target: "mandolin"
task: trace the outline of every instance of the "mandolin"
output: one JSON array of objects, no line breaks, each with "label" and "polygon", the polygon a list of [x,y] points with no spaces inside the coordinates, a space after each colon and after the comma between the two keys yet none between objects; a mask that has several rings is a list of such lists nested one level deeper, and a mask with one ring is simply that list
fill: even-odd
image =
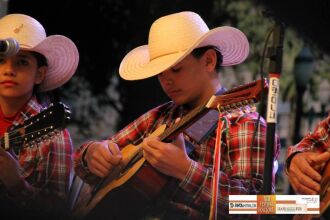
[{"label": "mandolin", "polygon": [[[82,190],[73,209],[73,213],[72,217],[75,219],[97,219],[104,218],[108,214],[110,219],[135,219],[144,213],[144,208],[156,201],[155,198],[167,193],[168,183],[171,178],[159,172],[148,163],[143,156],[141,144],[139,145],[128,145],[121,150],[123,159],[120,165],[115,167],[111,173],[105,178],[100,181],[95,187]],[[150,135],[158,136],[161,141],[168,142],[203,116],[211,109],[217,109],[221,112],[226,112],[256,103],[260,98],[262,92],[267,92],[268,86],[266,80],[259,80],[234,88],[218,96],[214,95],[204,104],[195,108],[177,122],[167,129],[163,124]]]},{"label": "mandolin", "polygon": [[0,146],[6,150],[12,149],[16,152],[20,149],[24,147],[32,147],[43,141],[47,141],[56,136],[59,131],[65,128],[67,124],[70,120],[71,113],[68,107],[64,104],[59,102],[55,104],[51,103],[49,107],[43,110],[39,113],[26,120],[21,124],[14,126],[0,138]]}]

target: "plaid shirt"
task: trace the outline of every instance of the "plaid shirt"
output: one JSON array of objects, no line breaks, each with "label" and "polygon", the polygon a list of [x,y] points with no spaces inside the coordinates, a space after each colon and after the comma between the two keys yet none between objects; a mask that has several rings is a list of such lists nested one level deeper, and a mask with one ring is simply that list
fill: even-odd
[{"label": "plaid shirt", "polygon": [[329,151],[330,147],[330,113],[327,118],[323,119],[315,128],[313,133],[309,133],[305,135],[303,139],[298,143],[292,146],[288,147],[287,154],[287,161],[292,157],[294,153],[310,151],[319,152]]},{"label": "plaid shirt", "polygon": [[[1,188],[0,200],[7,199],[25,210],[29,210],[38,214],[36,215],[42,215],[42,213],[55,214],[53,215],[64,214],[63,211],[67,211],[63,205],[67,204],[67,197],[69,189],[70,177],[72,169],[72,157],[73,147],[69,133],[66,129],[61,132],[49,142],[43,142],[34,147],[21,148],[16,156],[13,151],[10,151],[18,161],[20,166],[20,174],[25,180],[25,185],[20,186],[14,196],[7,193],[2,185]],[[13,122],[13,125],[15,125],[23,123],[25,119],[37,114],[41,111],[42,107],[37,101],[34,96],[25,106],[17,116]]]},{"label": "plaid shirt", "polygon": [[[236,220],[239,216],[246,220],[247,217],[243,215],[228,215],[228,195],[233,194],[256,194],[262,189],[264,166],[264,151],[266,144],[266,125],[263,119],[260,122],[256,134],[254,146],[251,153],[251,149],[252,141],[258,115],[257,113],[246,113],[237,118],[230,118],[225,116],[228,121],[228,132],[223,132],[222,137],[220,173],[218,204],[218,208],[222,219],[231,217]],[[200,144],[197,143],[188,136],[184,134],[184,138],[193,144],[195,148],[191,155],[193,161],[190,168],[183,181],[178,184],[173,200],[174,207],[178,208],[183,207],[186,211],[188,207],[205,215],[201,218],[207,218],[210,205],[211,193],[212,177],[213,155],[215,143],[216,131],[214,131]],[[144,114],[109,139],[117,143],[120,148],[122,148],[129,144],[137,145],[158,127],[163,124],[170,126],[174,123],[175,119],[186,114],[182,106],[177,106],[170,102],[153,109]],[[82,155],[91,142],[81,146],[75,153],[74,159],[75,163],[75,171],[83,180],[92,185],[96,183],[98,179],[96,176],[92,175],[82,161]],[[277,159],[279,151],[279,141],[276,145],[275,155]],[[193,212],[190,211],[188,219],[192,219]]]}]

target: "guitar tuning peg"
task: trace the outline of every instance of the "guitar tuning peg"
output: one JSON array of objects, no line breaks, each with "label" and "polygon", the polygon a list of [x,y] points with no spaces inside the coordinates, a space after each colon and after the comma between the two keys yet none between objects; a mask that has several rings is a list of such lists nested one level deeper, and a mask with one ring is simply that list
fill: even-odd
[{"label": "guitar tuning peg", "polygon": [[232,113],[231,112],[231,117],[237,118],[239,115],[236,111]]},{"label": "guitar tuning peg", "polygon": [[48,137],[51,138],[55,135],[54,134],[52,130],[51,132],[48,133]]},{"label": "guitar tuning peg", "polygon": [[35,146],[35,141],[31,141],[28,145],[29,148],[33,148],[34,144]]},{"label": "guitar tuning peg", "polygon": [[225,105],[227,106],[224,106],[224,108],[226,111],[230,110],[230,106],[229,105]]},{"label": "guitar tuning peg", "polygon": [[60,131],[58,130],[54,130],[53,133],[53,137],[59,136],[60,135]]},{"label": "guitar tuning peg", "polygon": [[249,113],[250,111],[249,110],[249,106],[244,106],[241,108],[244,113]]}]

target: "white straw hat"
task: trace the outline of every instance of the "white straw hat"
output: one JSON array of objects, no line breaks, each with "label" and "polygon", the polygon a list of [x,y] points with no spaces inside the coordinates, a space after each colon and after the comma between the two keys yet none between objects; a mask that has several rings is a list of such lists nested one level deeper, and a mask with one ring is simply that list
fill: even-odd
[{"label": "white straw hat", "polygon": [[39,91],[43,92],[51,90],[61,86],[69,80],[75,72],[77,68],[79,60],[79,54],[76,45],[67,37],[60,35],[53,35],[46,37],[46,32],[42,25],[35,19],[27,15],[21,14],[10,14],[0,18],[0,39],[13,38],[19,43],[20,49],[38,52],[46,57],[48,65],[48,69],[44,81],[39,86]]},{"label": "white straw hat", "polygon": [[212,45],[217,47],[223,56],[223,61],[222,66],[229,66],[238,64],[244,61],[248,55],[249,51],[249,43],[245,35],[239,30],[235,28],[227,26],[220,27],[210,30],[206,24],[200,16],[193,12],[186,11],[165,16],[158,19],[152,24],[149,33],[148,45],[141,46],[134,49],[125,56],[120,65],[119,71],[121,78],[128,80],[136,80],[151,77],[160,73],[174,65],[180,61],[190,53],[195,48]]}]

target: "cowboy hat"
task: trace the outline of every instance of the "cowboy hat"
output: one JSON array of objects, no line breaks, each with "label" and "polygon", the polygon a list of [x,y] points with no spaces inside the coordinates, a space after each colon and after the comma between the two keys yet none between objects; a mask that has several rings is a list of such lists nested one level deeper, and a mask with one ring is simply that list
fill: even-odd
[{"label": "cowboy hat", "polygon": [[135,80],[142,79],[154,76],[171,67],[180,61],[190,53],[195,48],[212,45],[217,47],[223,56],[223,61],[222,66],[229,66],[239,64],[245,60],[249,52],[249,44],[245,35],[239,30],[235,28],[227,26],[220,27],[209,30],[206,24],[200,16],[193,12],[186,11],[165,16],[158,19],[152,24],[149,33],[148,45],[141,46],[134,49],[125,56],[120,65],[119,71],[121,78],[128,80]]},{"label": "cowboy hat", "polygon": [[68,81],[76,71],[79,59],[79,55],[76,45],[68,38],[61,35],[53,35],[46,37],[46,32],[42,25],[35,19],[27,15],[21,14],[10,14],[0,18],[0,39],[14,38],[19,44],[19,48],[22,50],[35,51],[45,56],[48,64],[48,70],[42,83],[39,85],[38,90],[42,92],[48,91],[59,87]]}]

